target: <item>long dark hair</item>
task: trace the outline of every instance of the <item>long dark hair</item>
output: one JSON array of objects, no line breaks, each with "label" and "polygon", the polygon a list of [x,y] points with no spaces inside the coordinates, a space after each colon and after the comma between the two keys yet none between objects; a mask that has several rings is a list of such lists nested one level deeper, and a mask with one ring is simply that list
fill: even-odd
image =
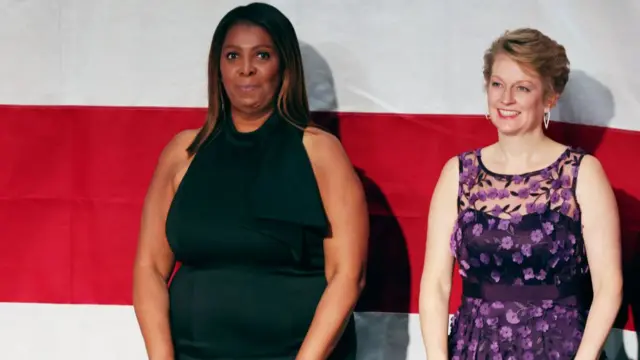
[{"label": "long dark hair", "polygon": [[214,32],[209,54],[208,67],[208,110],[205,123],[187,150],[191,157],[215,129],[215,125],[224,116],[224,108],[229,109],[230,103],[221,81],[220,66],[222,47],[228,32],[232,26],[241,23],[246,23],[262,27],[270,35],[280,59],[280,65],[281,85],[275,103],[275,109],[281,117],[298,128],[304,128],[309,122],[310,114],[305,84],[301,53],[296,33],[293,26],[287,17],[276,8],[268,4],[256,2],[234,8],[223,17]]}]

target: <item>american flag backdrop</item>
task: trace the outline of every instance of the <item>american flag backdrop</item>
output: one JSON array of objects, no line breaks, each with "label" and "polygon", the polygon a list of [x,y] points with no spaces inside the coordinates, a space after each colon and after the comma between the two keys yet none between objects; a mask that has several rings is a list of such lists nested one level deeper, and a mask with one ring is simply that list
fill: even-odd
[{"label": "american flag backdrop", "polygon": [[[206,64],[211,36],[221,16],[241,1],[43,0],[0,0],[0,338],[2,359],[88,360],[145,359],[144,348],[131,305],[131,274],[143,198],[160,150],[177,131],[202,125],[206,103]],[[496,141],[495,129],[484,117],[486,105],[482,74],[482,55],[493,39],[508,29],[526,26],[538,28],[566,46],[573,70],[567,89],[553,115],[549,131],[557,140],[589,150],[600,159],[616,192],[622,220],[625,263],[625,303],[606,347],[611,358],[638,359],[636,324],[640,319],[640,282],[637,276],[640,266],[640,171],[636,157],[640,155],[640,2],[635,0],[605,1],[465,0],[432,1],[389,0],[269,1],[291,18],[301,42],[308,89],[314,116],[334,128],[365,183],[371,216],[371,248],[368,284],[357,310],[361,359],[425,359],[417,313],[419,282],[423,264],[428,203],[443,163],[456,153]],[[459,305],[460,283],[456,276],[452,295],[451,312]]]}]

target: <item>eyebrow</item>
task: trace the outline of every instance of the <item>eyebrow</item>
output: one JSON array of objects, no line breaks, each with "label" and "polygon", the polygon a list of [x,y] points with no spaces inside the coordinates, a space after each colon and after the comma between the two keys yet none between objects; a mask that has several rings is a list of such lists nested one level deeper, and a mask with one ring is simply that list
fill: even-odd
[{"label": "eyebrow", "polygon": [[[260,45],[256,45],[249,48],[251,50],[259,49],[260,48],[264,48],[273,49],[274,46],[270,44],[258,44]],[[223,49],[242,49],[243,47],[236,45],[232,44],[228,44],[223,47]]]},{"label": "eyebrow", "polygon": [[[521,83],[527,83],[531,85],[531,86],[535,86],[535,84],[531,81],[533,80],[519,80],[515,82],[516,84]],[[502,78],[496,75],[492,75],[491,78],[495,78],[501,81],[505,81]]]}]

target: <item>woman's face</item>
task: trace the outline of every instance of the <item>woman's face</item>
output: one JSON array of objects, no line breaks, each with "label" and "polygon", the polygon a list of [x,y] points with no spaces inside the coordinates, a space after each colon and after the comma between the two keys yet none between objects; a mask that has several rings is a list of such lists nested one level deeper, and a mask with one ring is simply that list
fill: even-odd
[{"label": "woman's face", "polygon": [[228,32],[222,48],[220,63],[220,69],[222,82],[232,107],[242,112],[249,113],[263,112],[271,107],[275,96],[280,84],[280,60],[271,38],[269,34],[261,27],[249,24],[236,24]]},{"label": "woman's face", "polygon": [[491,121],[500,133],[508,135],[514,135],[539,130],[546,111],[550,111],[550,105],[544,103],[544,86],[539,76],[532,71],[527,71],[519,64],[506,55],[498,54],[495,58],[492,68],[492,74],[487,85],[487,100]]}]

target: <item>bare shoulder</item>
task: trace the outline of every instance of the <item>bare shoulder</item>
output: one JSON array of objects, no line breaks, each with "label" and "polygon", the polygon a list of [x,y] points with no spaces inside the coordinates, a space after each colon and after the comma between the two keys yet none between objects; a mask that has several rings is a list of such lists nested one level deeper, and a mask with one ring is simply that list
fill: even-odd
[{"label": "bare shoulder", "polygon": [[305,131],[303,137],[303,144],[313,164],[318,166],[329,165],[333,164],[338,166],[343,165],[350,165],[349,159],[339,139],[334,135],[324,130],[313,127],[308,127]]},{"label": "bare shoulder", "polygon": [[580,171],[586,173],[605,173],[601,163],[598,158],[594,156],[589,154],[584,154],[580,166]]},{"label": "bare shoulder", "polygon": [[458,156],[453,156],[446,161],[440,170],[440,174],[432,194],[432,200],[431,198],[432,207],[445,206],[456,198],[458,194],[459,172],[459,161]]},{"label": "bare shoulder", "polygon": [[156,170],[156,176],[164,178],[172,183],[173,187],[175,188],[182,178],[191,160],[187,149],[193,141],[198,133],[200,129],[186,129],[176,134],[164,147],[159,157]]},{"label": "bare shoulder", "polygon": [[593,186],[608,186],[608,179],[604,169],[600,161],[594,156],[586,153],[581,160],[578,175],[577,191],[581,188],[590,188]]},{"label": "bare shoulder", "polygon": [[[332,203],[346,201],[350,201],[354,204],[364,204],[364,192],[359,178],[354,167],[344,149],[339,139],[334,135],[321,129],[309,127],[305,131],[303,137],[303,144],[306,150],[323,197],[328,203]],[[338,198],[342,200],[334,200]]]},{"label": "bare shoulder", "polygon": [[173,137],[165,146],[160,156],[160,160],[163,161],[177,160],[181,158],[188,158],[188,154],[186,150],[191,143],[192,143],[199,131],[199,129],[187,129],[181,131],[175,135]]},{"label": "bare shoulder", "polygon": [[459,160],[458,156],[453,156],[448,159],[442,167],[440,176],[445,179],[447,180],[451,180],[458,177],[459,167]]},{"label": "bare shoulder", "polygon": [[583,215],[588,216],[588,214],[594,212],[590,209],[599,209],[596,211],[610,210],[616,207],[614,193],[602,164],[596,157],[586,154],[583,158],[580,165],[577,176],[576,192],[577,200],[581,204]]}]

